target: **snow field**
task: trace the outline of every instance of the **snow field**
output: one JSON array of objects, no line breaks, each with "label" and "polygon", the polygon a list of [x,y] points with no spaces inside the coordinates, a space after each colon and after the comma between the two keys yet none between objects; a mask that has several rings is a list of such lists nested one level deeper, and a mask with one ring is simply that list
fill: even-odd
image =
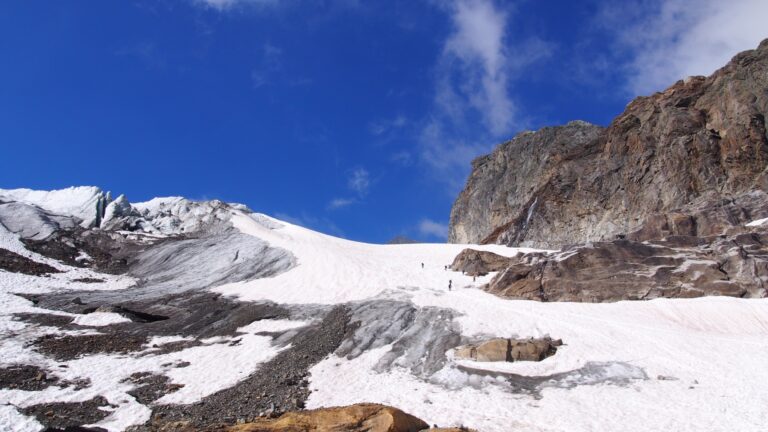
[{"label": "snow field", "polygon": [[[332,355],[312,368],[309,408],[364,402],[391,404],[440,427],[464,425],[484,431],[668,431],[764,431],[768,416],[768,299],[700,298],[602,304],[556,303],[504,300],[477,289],[492,277],[473,278],[443,269],[467,246],[508,256],[531,249],[444,244],[372,245],[334,238],[261,215],[249,215],[237,209],[231,219],[236,229],[293,253],[299,265],[274,277],[223,285],[213,290],[247,301],[268,300],[283,304],[335,304],[375,298],[408,300],[418,307],[438,307],[454,310],[460,315],[455,320],[466,337],[561,337],[565,343],[555,355],[541,362],[479,363],[449,359],[445,367],[425,381],[399,366],[380,373],[373,368],[392,346],[370,350],[352,360]],[[28,341],[57,329],[30,326],[10,318],[15,312],[44,312],[11,292],[44,292],[63,289],[113,289],[130,285],[131,279],[99,275],[106,283],[81,286],[69,281],[89,271],[67,268],[67,272],[43,278],[0,272],[0,364],[34,364],[52,371],[60,380],[90,377],[93,386],[79,391],[51,387],[40,392],[0,389],[0,429],[34,431],[42,428],[35,420],[20,415],[11,405],[24,406],[53,401],[79,401],[102,395],[118,407],[99,426],[116,431],[146,420],[151,411],[126,394],[135,384],[121,381],[137,371],[163,374],[184,387],[163,397],[158,403],[190,403],[216,391],[236,384],[279,352],[269,338],[255,333],[289,330],[308,323],[283,320],[260,320],[238,330],[245,333],[239,345],[229,346],[230,337],[205,340],[203,345],[168,354],[152,354],[152,345],[184,340],[178,336],[156,337],[148,343],[145,355],[93,355],[66,362],[53,362],[25,346]],[[513,391],[506,379],[466,374],[459,365],[541,380],[536,393]],[[65,270],[63,265],[27,252],[13,235],[0,231],[1,246]],[[117,318],[113,314],[77,316],[86,323],[106,325]],[[191,363],[186,368],[173,367],[183,361]]]},{"label": "snow field", "polygon": [[[465,336],[541,337],[547,335],[565,342],[556,355],[541,362],[496,363],[451,362],[428,382],[417,378],[403,369],[375,373],[374,367],[390,346],[370,351],[352,360],[332,356],[311,369],[312,392],[308,408],[364,402],[379,402],[399,407],[430,422],[453,426],[464,425],[486,431],[587,431],[596,430],[761,431],[768,422],[768,413],[764,409],[768,397],[768,301],[713,297],[694,299],[661,299],[644,302],[622,302],[605,304],[551,303],[504,300],[474,288],[488,281],[491,274],[472,283],[472,278],[443,269],[467,246],[511,257],[520,249],[493,246],[443,245],[370,245],[337,239],[282,222],[282,228],[269,228],[241,215],[232,219],[237,228],[293,253],[299,259],[297,268],[272,278],[223,286],[216,290],[247,300],[265,299],[283,303],[338,303],[374,297],[410,298],[419,307],[435,306],[454,310],[462,314],[457,320]],[[566,386],[543,386],[540,400],[531,395],[511,393],[505,385],[488,385],[490,380],[469,376],[456,369],[457,364],[533,377],[571,373],[594,363],[607,364],[600,378],[625,380],[627,385],[601,384]],[[572,382],[591,382],[577,372],[573,373]],[[447,291],[448,280],[453,280],[454,290]]]}]

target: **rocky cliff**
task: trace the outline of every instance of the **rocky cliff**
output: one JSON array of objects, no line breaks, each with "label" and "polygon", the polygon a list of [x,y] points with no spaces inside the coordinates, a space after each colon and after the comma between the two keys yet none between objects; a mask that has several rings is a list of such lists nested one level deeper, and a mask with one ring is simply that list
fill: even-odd
[{"label": "rocky cliff", "polygon": [[[449,243],[493,243],[547,247],[560,247],[567,244],[611,239],[626,235],[638,240],[660,238],[681,228],[685,235],[719,235],[728,226],[743,224],[755,216],[738,203],[747,193],[767,190],[768,136],[765,131],[768,112],[768,43],[767,39],[756,49],[737,54],[730,63],[709,77],[692,77],[679,81],[663,92],[636,99],[606,128],[580,122],[523,133],[496,148],[491,154],[475,160],[468,181],[451,210]],[[713,207],[725,216],[712,223],[696,224],[700,216],[696,209]]]}]

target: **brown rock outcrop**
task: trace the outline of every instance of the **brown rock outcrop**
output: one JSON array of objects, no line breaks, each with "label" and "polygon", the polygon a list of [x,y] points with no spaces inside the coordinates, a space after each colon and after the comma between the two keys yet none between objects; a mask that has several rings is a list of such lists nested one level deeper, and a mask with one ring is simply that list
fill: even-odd
[{"label": "brown rock outcrop", "polygon": [[547,337],[538,339],[531,338],[527,339],[518,339],[496,338],[475,344],[465,345],[454,349],[454,358],[471,360],[482,362],[493,362],[504,361],[508,362],[521,361],[540,361],[555,354],[558,346],[562,345],[562,341]]},{"label": "brown rock outcrop", "polygon": [[738,297],[765,297],[768,284],[768,230],[762,227],[745,227],[730,235],[713,237],[669,236],[664,241],[641,242],[626,239],[591,243],[567,248],[560,252],[549,254],[526,254],[508,259],[508,266],[497,274],[483,289],[503,297],[547,301],[604,302],[609,301],[718,295]]},{"label": "brown rock outcrop", "polygon": [[[659,239],[666,235],[704,236],[725,234],[726,229],[758,216],[739,212],[741,201],[750,201],[749,193],[768,190],[768,135],[765,127],[768,109],[768,44],[767,39],[756,49],[737,54],[730,63],[709,77],[694,77],[679,81],[663,92],[635,99],[606,129],[580,122],[521,134],[473,163],[472,173],[451,211],[449,241],[456,243],[480,242],[550,247],[593,241],[605,241],[635,233],[637,240]],[[716,212],[700,213],[718,202],[734,211],[728,216]]]},{"label": "brown rock outcrop", "polygon": [[464,249],[454,260],[450,268],[454,270],[462,271],[471,276],[482,276],[492,272],[499,271],[507,267],[509,263],[509,259],[503,256],[490,252],[471,249]]},{"label": "brown rock outcrop", "polygon": [[171,422],[153,429],[162,432],[207,432],[220,431],[235,432],[307,432],[311,431],[324,432],[416,432],[429,429],[429,425],[416,417],[392,407],[376,404],[362,403],[341,407],[323,408],[314,410],[290,412],[284,414],[277,418],[260,418],[252,422],[233,425],[223,425],[199,428],[184,422]]},{"label": "brown rock outcrop", "polygon": [[395,408],[374,404],[357,404],[349,406],[287,413],[276,419],[263,419],[252,423],[234,426],[228,429],[231,432],[285,432],[316,431],[361,432],[365,431],[376,432],[417,432],[429,428],[428,424],[413,416]]}]

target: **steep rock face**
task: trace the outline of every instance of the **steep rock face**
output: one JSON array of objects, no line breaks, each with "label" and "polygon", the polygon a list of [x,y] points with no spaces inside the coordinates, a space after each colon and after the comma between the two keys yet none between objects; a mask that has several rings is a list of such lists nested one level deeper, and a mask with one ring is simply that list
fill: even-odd
[{"label": "steep rock face", "polygon": [[512,230],[517,234],[526,232],[534,214],[539,214],[539,207],[546,204],[537,199],[552,181],[557,182],[569,160],[581,160],[587,153],[596,151],[597,141],[604,128],[576,120],[564,126],[544,128],[536,132],[525,132],[498,147],[489,155],[473,160],[473,169],[466,186],[452,208],[450,222],[449,243],[479,243],[501,227]]},{"label": "steep rock face", "polygon": [[551,247],[580,242],[604,240],[642,230],[647,221],[668,218],[672,211],[684,213],[704,202],[735,199],[752,191],[767,189],[768,136],[765,129],[768,112],[768,43],[766,39],[757,49],[740,53],[727,65],[709,77],[694,77],[679,81],[664,92],[636,99],[605,129],[579,122],[522,134],[497,148],[491,155],[478,158],[465,187],[452,208],[449,241],[459,243],[479,242]]}]

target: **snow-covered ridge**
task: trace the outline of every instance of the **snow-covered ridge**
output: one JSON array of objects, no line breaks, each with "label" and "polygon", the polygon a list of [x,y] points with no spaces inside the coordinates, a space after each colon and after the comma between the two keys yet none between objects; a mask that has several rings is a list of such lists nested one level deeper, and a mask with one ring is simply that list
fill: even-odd
[{"label": "snow-covered ridge", "polygon": [[[154,198],[146,202],[130,203],[125,195],[120,195],[113,201],[111,192],[105,192],[96,186],[79,186],[58,190],[46,191],[26,189],[0,189],[0,202],[9,203],[20,203],[40,209],[52,215],[72,218],[74,223],[84,228],[97,228],[115,230],[123,230],[158,235],[172,235],[200,231],[218,221],[228,220],[233,209],[248,211],[247,207],[241,204],[223,202],[218,200],[204,201],[194,201],[181,197],[170,197]],[[47,229],[38,229],[33,233],[38,237],[44,237],[56,228],[47,227]],[[27,213],[35,211],[26,208]]]}]

